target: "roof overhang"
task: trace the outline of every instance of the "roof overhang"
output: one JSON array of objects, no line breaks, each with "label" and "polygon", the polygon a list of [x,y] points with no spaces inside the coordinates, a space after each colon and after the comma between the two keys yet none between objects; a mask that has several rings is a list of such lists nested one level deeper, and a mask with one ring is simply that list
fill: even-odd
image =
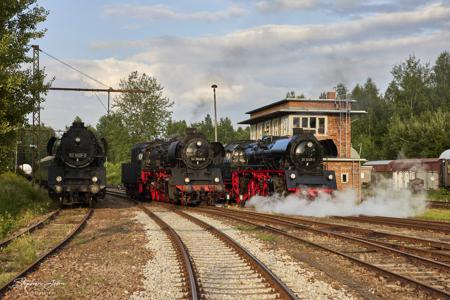
[{"label": "roof overhang", "polygon": [[[281,109],[275,112],[270,113],[265,115],[253,118],[248,119],[237,123],[240,124],[247,124],[249,125],[261,122],[266,120],[275,118],[286,115],[299,113],[304,114],[324,114],[328,115],[331,114],[335,114],[346,113],[345,111],[333,110],[314,109],[300,108],[289,108],[285,109]],[[352,115],[364,114],[368,113],[366,111],[356,110],[348,111],[348,113]]]},{"label": "roof overhang", "polygon": [[269,104],[250,111],[246,112],[246,114],[250,114],[254,113],[282,104],[294,101],[303,102],[332,102],[330,103],[339,102],[348,102],[352,103],[356,102],[356,100],[350,99],[317,99],[297,98],[286,98]]}]

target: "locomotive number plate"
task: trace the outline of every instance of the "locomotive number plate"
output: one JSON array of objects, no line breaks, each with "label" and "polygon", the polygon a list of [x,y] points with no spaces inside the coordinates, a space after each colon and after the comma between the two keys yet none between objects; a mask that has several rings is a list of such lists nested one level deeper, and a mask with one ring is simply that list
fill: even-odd
[{"label": "locomotive number plate", "polygon": [[88,156],[88,154],[86,153],[69,153],[69,157],[72,158],[87,158]]}]

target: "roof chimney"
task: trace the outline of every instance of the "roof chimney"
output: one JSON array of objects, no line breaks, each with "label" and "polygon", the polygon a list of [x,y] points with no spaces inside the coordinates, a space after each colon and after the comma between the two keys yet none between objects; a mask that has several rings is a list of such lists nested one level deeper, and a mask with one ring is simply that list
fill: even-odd
[{"label": "roof chimney", "polygon": [[332,100],[336,99],[336,91],[328,91],[326,94],[326,99],[332,99]]}]

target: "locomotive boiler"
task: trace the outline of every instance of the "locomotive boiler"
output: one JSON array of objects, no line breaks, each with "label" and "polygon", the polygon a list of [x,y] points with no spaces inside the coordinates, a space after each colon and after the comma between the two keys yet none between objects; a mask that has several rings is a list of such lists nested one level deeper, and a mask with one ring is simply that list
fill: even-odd
[{"label": "locomotive boiler", "polygon": [[48,141],[47,148],[47,156],[39,161],[39,166],[34,175],[41,185],[45,186],[48,190],[50,197],[59,200],[62,205],[85,204],[91,204],[94,200],[105,197],[106,179],[105,162],[106,142],[98,140],[94,134],[80,122],[74,122],[70,128],[66,131],[60,139],[53,137]]},{"label": "locomotive boiler", "polygon": [[267,196],[274,194],[285,195],[289,193],[295,193],[310,199],[317,197],[320,192],[330,193],[336,189],[336,181],[334,171],[325,170],[323,163],[323,157],[336,157],[337,149],[333,141],[329,139],[320,141],[315,138],[314,134],[303,130],[297,130],[292,137],[268,137],[255,141],[239,141],[228,144],[225,149],[226,153],[224,168],[224,174],[228,174],[226,179],[229,195],[235,199],[237,203],[243,203],[254,195]]},{"label": "locomotive boiler", "polygon": [[147,200],[169,202],[184,205],[212,204],[215,200],[225,197],[221,168],[224,157],[224,147],[219,143],[209,142],[203,134],[199,133],[194,129],[188,129],[183,137],[175,138],[167,141],[161,140],[137,144],[131,149],[131,161],[122,165],[122,180],[128,195],[141,200]]}]

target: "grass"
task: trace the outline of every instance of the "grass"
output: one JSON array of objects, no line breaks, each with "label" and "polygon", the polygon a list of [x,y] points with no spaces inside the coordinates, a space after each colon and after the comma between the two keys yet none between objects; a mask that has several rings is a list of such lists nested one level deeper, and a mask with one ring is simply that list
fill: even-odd
[{"label": "grass", "polygon": [[450,191],[446,189],[442,188],[441,189],[435,190],[431,190],[427,192],[427,198],[428,200],[441,201],[450,201]]},{"label": "grass", "polygon": [[0,251],[0,256],[4,257],[0,263],[0,286],[4,284],[14,276],[14,274],[18,272],[30,264],[37,259],[39,250],[38,249],[42,246],[39,242],[35,240],[29,235],[25,235],[15,240],[5,248]]},{"label": "grass", "polygon": [[272,234],[264,233],[261,232],[261,233],[256,234],[256,238],[261,239],[259,240],[265,241],[272,242],[277,240],[277,237],[273,236]]},{"label": "grass", "polygon": [[424,213],[416,217],[423,219],[431,220],[444,221],[450,221],[450,210],[442,209],[427,209]]},{"label": "grass", "polygon": [[247,232],[249,231],[253,231],[257,228],[255,226],[247,225],[236,225],[236,228],[241,231]]},{"label": "grass", "polygon": [[54,209],[56,205],[48,196],[46,191],[32,186],[30,182],[23,178],[12,173],[4,173],[0,175],[0,239],[6,237],[9,233],[18,228],[25,225],[38,216],[46,213]]},{"label": "grass", "polygon": [[117,163],[115,164],[108,162],[107,164],[106,162],[106,167],[107,181],[108,185],[117,185],[121,184],[121,163]]}]

